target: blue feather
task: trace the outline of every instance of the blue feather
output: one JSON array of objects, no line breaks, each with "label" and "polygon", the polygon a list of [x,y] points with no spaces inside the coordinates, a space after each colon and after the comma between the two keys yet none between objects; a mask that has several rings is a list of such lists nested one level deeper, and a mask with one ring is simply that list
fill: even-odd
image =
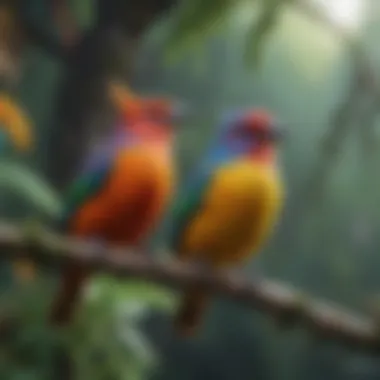
[{"label": "blue feather", "polygon": [[80,207],[86,202],[93,198],[104,186],[109,176],[109,174],[113,165],[113,160],[109,159],[108,161],[105,160],[101,163],[99,162],[97,167],[82,174],[70,187],[67,194],[64,211],[60,223],[60,228],[64,230],[68,229],[71,219]]},{"label": "blue feather", "polygon": [[174,221],[171,225],[170,234],[170,238],[171,246],[174,250],[178,250],[182,234],[188,224],[201,205],[205,193],[213,177],[213,173],[207,172],[198,172],[191,184],[187,186],[186,191],[182,192],[180,196],[175,204],[173,212]]},{"label": "blue feather", "polygon": [[90,155],[86,158],[77,178],[69,188],[65,204],[64,212],[60,221],[60,228],[64,230],[68,229],[71,219],[82,205],[97,195],[105,185],[109,177],[109,175],[113,167],[115,158],[121,147],[131,145],[135,142],[132,135],[120,128],[104,143],[93,148]]},{"label": "blue feather", "polygon": [[119,127],[106,141],[102,141],[100,144],[96,145],[91,149],[91,153],[87,156],[82,166],[80,173],[85,173],[89,171],[96,170],[97,166],[102,166],[102,162],[107,161],[109,157],[111,157],[113,153],[122,147],[127,145],[131,145],[137,141],[134,136],[130,133],[123,127]]},{"label": "blue feather", "polygon": [[180,196],[175,204],[173,212],[175,221],[172,223],[171,234],[171,244],[173,249],[178,249],[178,245],[181,239],[181,236],[187,225],[201,206],[205,194],[208,188],[211,184],[215,174],[223,164],[232,160],[245,153],[246,150],[252,146],[252,142],[241,140],[232,141],[228,138],[228,134],[242,115],[242,111],[239,110],[225,115],[222,120],[219,128],[219,133],[215,142],[210,145],[201,161],[201,165],[192,173],[184,184],[179,192]]}]

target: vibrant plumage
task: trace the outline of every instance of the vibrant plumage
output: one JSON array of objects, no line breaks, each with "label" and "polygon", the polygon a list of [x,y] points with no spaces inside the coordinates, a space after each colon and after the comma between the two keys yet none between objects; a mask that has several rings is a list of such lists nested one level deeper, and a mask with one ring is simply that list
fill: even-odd
[{"label": "vibrant plumage", "polygon": [[[130,123],[116,130],[116,137],[109,139],[104,146],[97,150],[86,160],[82,173],[72,187],[67,199],[65,214],[62,219],[62,228],[73,235],[107,242],[116,245],[140,245],[163,211],[174,184],[172,156],[172,137],[173,131],[169,122],[163,123],[142,113],[139,117],[130,118]],[[60,292],[54,304],[51,318],[53,323],[61,325],[70,321],[80,289],[88,274],[83,267],[72,265],[64,272]]]},{"label": "vibrant plumage", "polygon": [[[270,232],[278,216],[283,201],[283,186],[276,163],[275,142],[279,136],[271,118],[264,110],[253,110],[234,114],[224,125],[216,142],[180,196],[175,212],[173,239],[173,248],[178,252],[180,260],[191,261],[216,270],[239,264],[258,251]],[[209,296],[201,289],[192,288],[187,290],[175,320],[175,326],[178,332],[184,335],[191,335],[199,323]]]}]

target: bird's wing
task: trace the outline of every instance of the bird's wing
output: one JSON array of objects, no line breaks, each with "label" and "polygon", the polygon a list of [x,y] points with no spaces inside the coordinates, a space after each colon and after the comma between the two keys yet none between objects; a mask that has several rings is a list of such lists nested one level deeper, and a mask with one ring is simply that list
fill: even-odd
[{"label": "bird's wing", "polygon": [[109,138],[99,144],[94,146],[83,162],[82,168],[76,181],[70,187],[67,194],[65,207],[63,215],[60,221],[60,228],[65,229],[68,225],[73,214],[87,201],[96,195],[103,187],[107,181],[117,153],[121,148],[134,145],[135,141],[126,131],[122,126],[114,131]]},{"label": "bird's wing", "polygon": [[208,190],[211,186],[218,169],[223,163],[227,162],[235,157],[236,155],[218,144],[212,144],[203,159],[201,165],[190,178],[183,190],[179,192],[179,197],[174,207],[173,216],[174,220],[171,237],[171,247],[175,250],[179,250],[182,236],[188,224],[199,211],[201,209],[203,200]]},{"label": "bird's wing", "polygon": [[174,222],[173,224],[171,244],[173,249],[179,250],[182,235],[189,223],[202,206],[203,199],[212,181],[213,177],[212,173],[208,172],[200,172],[183,191],[181,193],[174,207],[173,216]]},{"label": "bird's wing", "polygon": [[114,154],[104,155],[93,164],[81,173],[76,181],[69,187],[65,204],[64,212],[60,221],[60,226],[63,230],[67,228],[73,214],[86,202],[93,198],[104,186],[106,184],[113,165],[116,153],[112,153]]}]

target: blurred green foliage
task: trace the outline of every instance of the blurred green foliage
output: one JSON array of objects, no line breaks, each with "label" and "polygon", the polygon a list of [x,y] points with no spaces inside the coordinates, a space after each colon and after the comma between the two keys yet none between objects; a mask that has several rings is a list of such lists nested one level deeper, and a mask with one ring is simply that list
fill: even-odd
[{"label": "blurred green foliage", "polygon": [[52,379],[57,372],[56,361],[62,359],[62,354],[74,358],[75,372],[80,379],[143,379],[153,367],[157,365],[158,356],[151,344],[140,330],[140,323],[151,310],[164,312],[170,310],[173,304],[173,298],[167,291],[156,286],[132,280],[125,284],[104,276],[92,282],[88,289],[87,301],[79,313],[76,323],[61,332],[52,331],[46,327],[46,311],[49,307],[54,290],[46,279],[41,279],[32,285],[19,285],[2,295],[2,305],[12,309],[20,318],[15,331],[11,330],[2,343],[1,351],[3,355],[0,373],[5,378],[16,379],[23,373],[31,379]]},{"label": "blurred green foliage", "polygon": [[[379,289],[378,270],[380,264],[378,230],[380,214],[377,208],[380,180],[376,174],[380,157],[378,149],[369,151],[360,138],[360,132],[368,121],[370,99],[358,96],[350,131],[341,141],[342,146],[335,160],[327,163],[331,168],[323,195],[306,203],[305,185],[314,175],[321,158],[321,140],[331,129],[336,109],[347,94],[351,77],[352,62],[345,46],[327,30],[314,24],[279,0],[248,2],[227,0],[205,1],[182,1],[177,10],[154,25],[144,38],[132,84],[143,93],[167,93],[189,102],[194,113],[179,131],[177,148],[179,177],[181,181],[198,161],[218,126],[218,120],[225,109],[238,106],[264,105],[272,110],[290,128],[290,138],[283,147],[281,162],[288,189],[286,208],[275,234],[260,256],[243,270],[245,275],[254,277],[256,272],[288,281],[314,296],[322,296],[366,312]],[[93,280],[75,325],[59,335],[45,327],[44,319],[55,289],[54,280],[41,275],[33,286],[6,282],[2,294],[2,305],[17,310],[22,319],[16,331],[0,341],[0,379],[51,379],[57,375],[56,356],[71,355],[80,379],[129,379],[182,380],[309,379],[376,379],[380,373],[379,365],[371,358],[314,338],[303,331],[278,331],[269,317],[264,317],[233,303],[217,301],[208,314],[199,336],[190,341],[179,341],[172,332],[170,316],[175,307],[176,295],[167,289],[133,280],[123,281],[100,276]],[[37,173],[42,172],[46,161],[60,158],[46,156],[46,149],[52,129],[51,115],[62,76],[62,65],[32,46],[24,54],[23,80],[15,93],[35,124],[38,145],[32,158],[7,157],[1,163],[1,215],[19,219],[39,213],[53,217],[59,211],[61,200]],[[377,46],[379,27],[377,5],[372,1],[368,21],[359,35],[378,69],[380,62]],[[80,25],[86,27],[93,22],[92,1],[72,2]],[[152,242],[157,253],[164,251],[167,224],[163,223]],[[259,56],[261,65],[254,66]],[[380,126],[376,118],[375,131]]]},{"label": "blurred green foliage", "polygon": [[249,16],[249,29],[246,36],[246,50],[245,54],[248,63],[257,64],[262,52],[263,43],[277,24],[278,16],[282,14],[283,6],[291,2],[291,0],[259,0],[248,3],[243,0],[213,0],[206,3],[200,0],[192,1],[181,1],[177,11],[169,22],[168,37],[166,41],[166,46],[168,50],[168,57],[172,59],[176,57],[182,51],[193,47],[202,43],[207,36],[214,34],[226,27],[230,22],[231,16],[242,11],[246,11]]}]

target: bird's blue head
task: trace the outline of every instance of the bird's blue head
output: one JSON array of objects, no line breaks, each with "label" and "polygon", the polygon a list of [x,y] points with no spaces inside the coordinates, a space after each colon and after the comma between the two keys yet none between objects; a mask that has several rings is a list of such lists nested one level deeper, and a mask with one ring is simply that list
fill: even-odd
[{"label": "bird's blue head", "polygon": [[282,140],[284,130],[278,126],[274,119],[269,112],[263,109],[250,109],[246,110],[233,112],[226,116],[223,122],[218,141],[218,145],[229,152],[230,155],[237,156],[245,156],[252,160],[270,163],[275,160],[278,142]]}]

